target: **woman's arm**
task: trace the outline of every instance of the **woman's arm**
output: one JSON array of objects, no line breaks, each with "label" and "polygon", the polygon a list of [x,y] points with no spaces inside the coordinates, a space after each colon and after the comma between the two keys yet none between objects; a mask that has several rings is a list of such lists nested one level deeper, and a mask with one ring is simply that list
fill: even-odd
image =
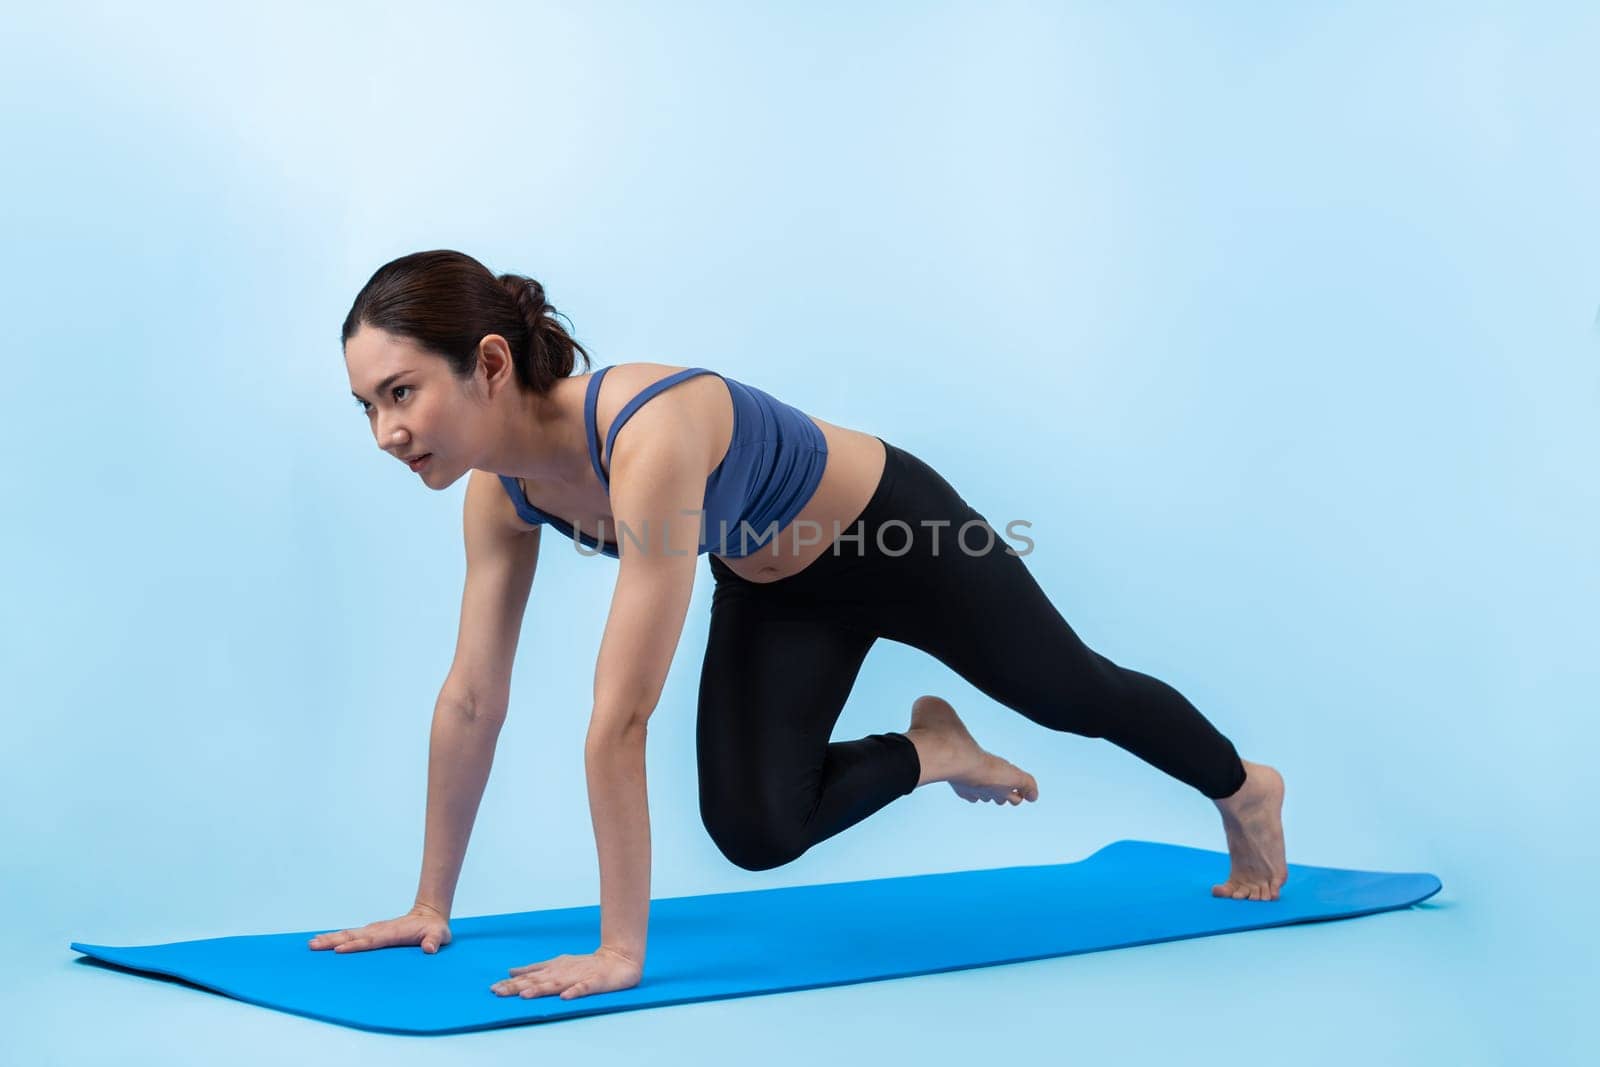
[{"label": "woman's arm", "polygon": [[435,952],[451,942],[448,918],[464,856],[507,709],[511,665],[537,559],[539,533],[516,524],[514,511],[494,475],[474,470],[467,488],[464,519],[467,573],[455,659],[435,706],[431,735],[422,869],[415,904],[407,915],[358,928],[321,934],[309,940],[311,950],[358,951],[401,945],[421,945],[425,952]]},{"label": "woman's arm", "polygon": [[576,997],[634,987],[642,980],[649,917],[651,848],[645,769],[646,725],[662,691],[688,609],[697,561],[706,475],[713,461],[712,444],[677,405],[651,404],[641,409],[615,444],[610,475],[611,510],[618,526],[619,572],[596,666],[593,710],[585,746],[586,770],[601,882],[601,945],[594,951],[512,968],[509,977],[490,986],[499,995]]},{"label": "woman's arm", "polygon": [[430,735],[429,763],[422,867],[414,906],[428,909],[447,919],[450,915],[457,883],[475,818],[492,765],[503,716],[473,714],[450,704],[442,694],[434,713]]},{"label": "woman's arm", "polygon": [[650,897],[650,840],[644,753],[647,721],[656,706],[680,638],[692,592],[699,544],[707,457],[694,439],[641,434],[620,440],[612,460],[611,505],[618,528],[619,572],[596,665],[593,711],[585,749],[589,794],[600,868],[602,941],[643,964]]},{"label": "woman's arm", "polygon": [[465,497],[463,522],[466,562],[466,574],[454,660],[435,708],[431,732],[423,858],[416,903],[448,916],[474,821],[491,768],[497,739],[508,708],[511,668],[536,566],[540,540],[539,527],[529,532],[516,524],[514,510],[495,476],[473,470]]}]

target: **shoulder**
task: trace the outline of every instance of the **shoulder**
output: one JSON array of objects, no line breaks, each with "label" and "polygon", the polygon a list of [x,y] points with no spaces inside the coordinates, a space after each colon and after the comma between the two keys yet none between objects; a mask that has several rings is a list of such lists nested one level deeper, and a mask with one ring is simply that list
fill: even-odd
[{"label": "shoulder", "polygon": [[608,469],[625,460],[630,452],[670,453],[695,461],[727,444],[732,428],[732,404],[729,392],[718,373],[703,373],[690,376],[654,393],[617,429],[616,421],[630,402],[654,384],[691,368],[672,364],[639,362],[611,365],[597,390],[595,420],[600,444],[611,446],[607,453]]},{"label": "shoulder", "polygon": [[[692,368],[685,365],[650,362],[617,363],[606,368],[597,393],[597,405],[601,413],[614,413],[651,385]],[[657,393],[646,406],[652,406],[660,399],[693,396],[707,386],[722,388],[719,375],[713,372],[692,375]],[[711,370],[701,367],[702,372]]]},{"label": "shoulder", "polygon": [[480,469],[470,470],[464,501],[464,514],[465,534],[470,539],[475,535],[485,535],[537,533],[542,527],[526,522],[518,513],[510,495],[512,490],[506,486],[498,474]]}]

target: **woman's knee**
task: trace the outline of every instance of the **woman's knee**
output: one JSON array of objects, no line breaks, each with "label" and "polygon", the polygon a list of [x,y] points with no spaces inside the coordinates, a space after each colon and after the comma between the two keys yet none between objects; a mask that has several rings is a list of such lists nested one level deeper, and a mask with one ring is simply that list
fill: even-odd
[{"label": "woman's knee", "polygon": [[709,806],[702,803],[702,821],[711,839],[727,859],[743,869],[754,871],[774,869],[795,860],[807,850],[809,843],[805,837],[803,824],[793,820],[761,816],[758,811],[745,804],[736,802],[726,805]]}]

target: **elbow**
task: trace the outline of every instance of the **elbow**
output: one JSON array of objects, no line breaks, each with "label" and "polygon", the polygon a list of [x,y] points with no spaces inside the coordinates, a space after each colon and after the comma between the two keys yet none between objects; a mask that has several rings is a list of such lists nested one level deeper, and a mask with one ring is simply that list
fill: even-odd
[{"label": "elbow", "polygon": [[589,734],[591,742],[603,743],[643,735],[645,726],[659,699],[659,689],[655,688],[607,686],[597,687],[593,698]]},{"label": "elbow", "polygon": [[442,693],[436,704],[436,714],[446,714],[458,720],[476,724],[481,723],[504,724],[509,704],[508,696],[487,698],[462,692],[448,693]]},{"label": "elbow", "polygon": [[605,753],[633,746],[642,746],[645,740],[650,709],[597,710],[591,721],[586,739],[586,750],[590,753]]}]

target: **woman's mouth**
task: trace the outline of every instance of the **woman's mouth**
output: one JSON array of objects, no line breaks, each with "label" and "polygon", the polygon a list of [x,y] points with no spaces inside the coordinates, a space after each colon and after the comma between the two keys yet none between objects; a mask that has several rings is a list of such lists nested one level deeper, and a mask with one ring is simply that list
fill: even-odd
[{"label": "woman's mouth", "polygon": [[413,472],[419,471],[428,461],[432,457],[430,452],[410,462],[408,465]]}]

